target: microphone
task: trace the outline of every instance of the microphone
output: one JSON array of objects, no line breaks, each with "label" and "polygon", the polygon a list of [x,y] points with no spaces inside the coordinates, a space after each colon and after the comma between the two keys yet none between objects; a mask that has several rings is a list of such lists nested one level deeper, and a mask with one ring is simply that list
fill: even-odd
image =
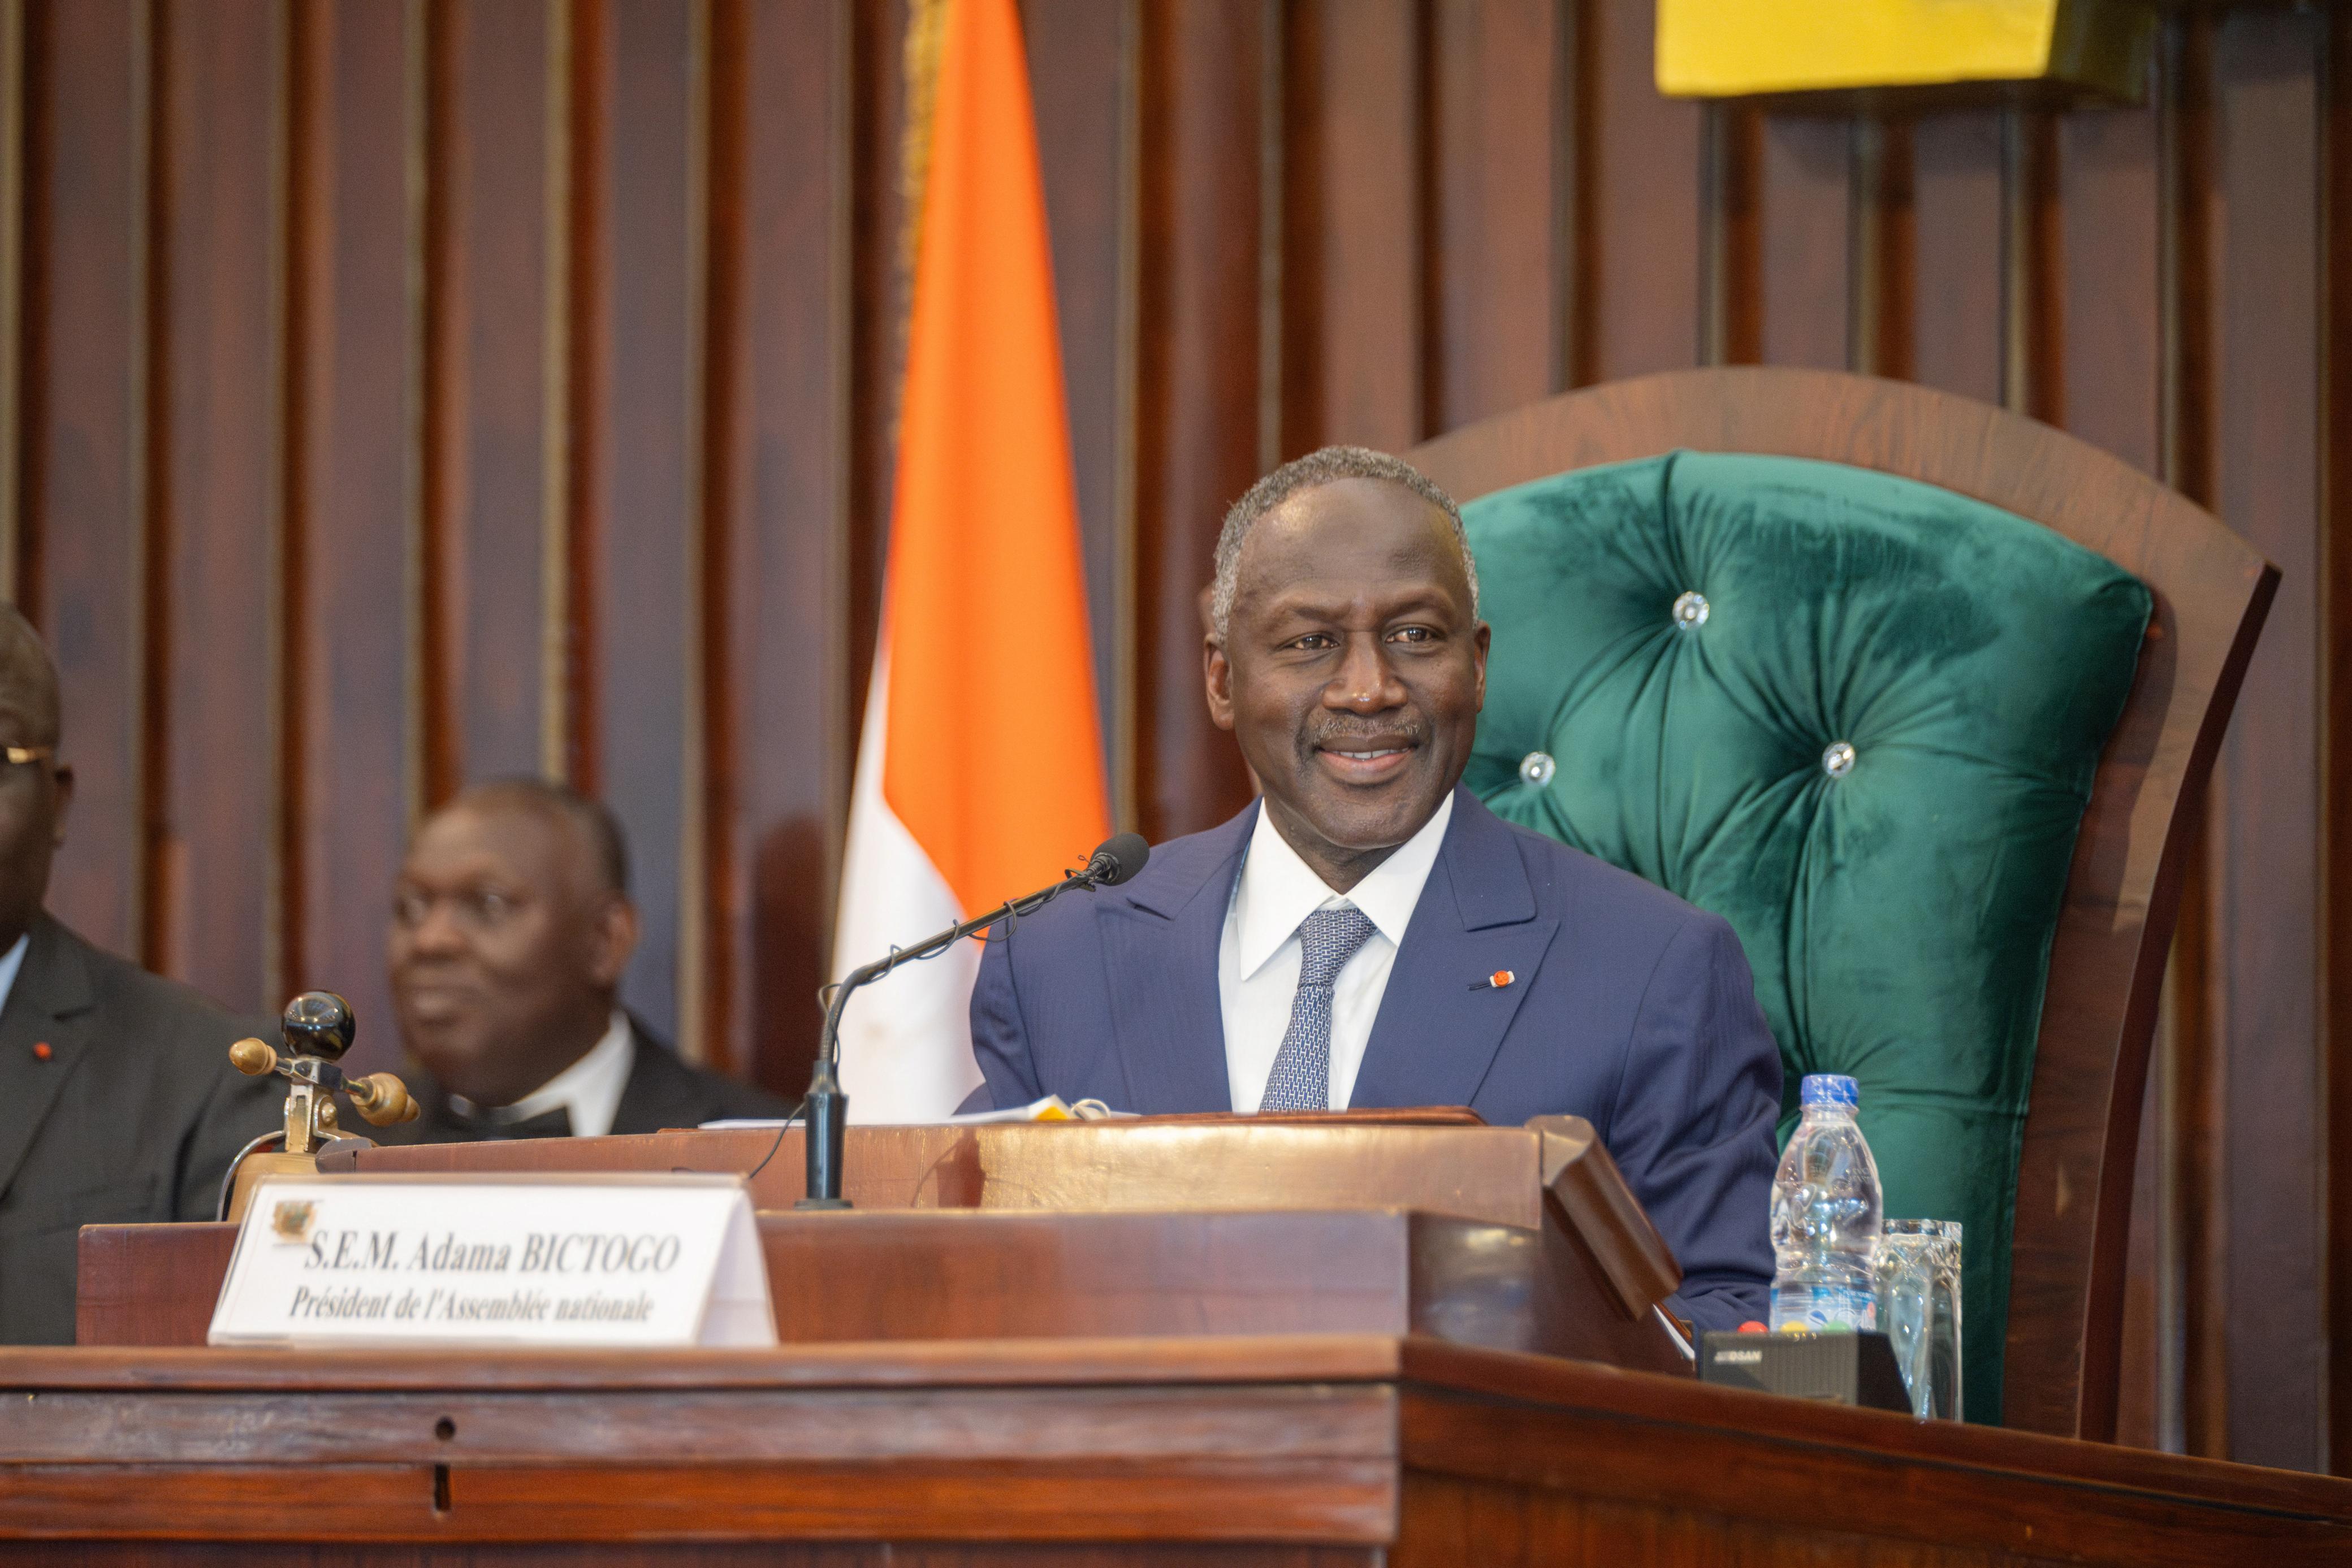
[{"label": "microphone", "polygon": [[839,1023],[847,1000],[856,990],[906,963],[929,957],[997,923],[1034,912],[1064,892],[1122,884],[1133,879],[1147,863],[1150,849],[1140,834],[1122,831],[1095,849],[1083,870],[1066,873],[1062,880],[855,969],[835,988],[827,1008],[815,1066],[803,1104],[806,1164],[806,1195],[796,1208],[845,1208],[852,1206],[841,1195],[847,1098],[838,1084]]},{"label": "microphone", "polygon": [[1095,886],[1112,886],[1123,884],[1140,872],[1149,858],[1150,846],[1140,834],[1129,831],[1118,834],[1097,848],[1090,856],[1085,874]]}]

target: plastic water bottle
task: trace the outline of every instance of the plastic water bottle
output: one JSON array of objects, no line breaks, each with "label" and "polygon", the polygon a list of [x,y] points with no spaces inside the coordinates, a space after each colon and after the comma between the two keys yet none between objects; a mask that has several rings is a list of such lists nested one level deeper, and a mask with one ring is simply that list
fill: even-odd
[{"label": "plastic water bottle", "polygon": [[1877,1326],[1874,1262],[1883,1222],[1881,1189],[1874,1162],[1855,1120],[1858,1092],[1854,1079],[1842,1075],[1807,1075],[1801,1087],[1801,1117],[1775,1173],[1770,1228],[1777,1266],[1770,1298],[1769,1328],[1872,1330]]}]

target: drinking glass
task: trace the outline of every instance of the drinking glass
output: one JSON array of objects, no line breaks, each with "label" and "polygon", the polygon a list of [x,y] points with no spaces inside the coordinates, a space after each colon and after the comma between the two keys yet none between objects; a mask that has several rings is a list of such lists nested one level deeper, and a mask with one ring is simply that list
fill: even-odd
[{"label": "drinking glass", "polygon": [[1960,1365],[1961,1323],[1961,1225],[1955,1220],[1889,1219],[1885,1221],[1874,1265],[1880,1327],[1889,1335],[1917,1417],[1958,1419],[1962,1416]]}]

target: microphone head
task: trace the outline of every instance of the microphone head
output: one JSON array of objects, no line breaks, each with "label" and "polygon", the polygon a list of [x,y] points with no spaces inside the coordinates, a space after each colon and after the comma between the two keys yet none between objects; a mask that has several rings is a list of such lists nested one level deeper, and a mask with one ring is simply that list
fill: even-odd
[{"label": "microphone head", "polygon": [[290,1054],[338,1061],[347,1052],[355,1035],[355,1019],[348,1003],[337,994],[315,990],[299,995],[288,1005],[282,1018],[283,1038]]},{"label": "microphone head", "polygon": [[1150,846],[1141,835],[1131,831],[1118,833],[1104,842],[1088,860],[1087,874],[1098,885],[1118,885],[1129,882],[1143,869],[1149,859]]}]

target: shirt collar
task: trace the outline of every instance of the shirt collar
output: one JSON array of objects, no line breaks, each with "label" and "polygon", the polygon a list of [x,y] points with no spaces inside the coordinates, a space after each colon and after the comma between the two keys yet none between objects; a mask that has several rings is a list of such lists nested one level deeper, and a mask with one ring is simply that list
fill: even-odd
[{"label": "shirt collar", "polygon": [[589,1051],[537,1090],[504,1108],[478,1108],[453,1094],[450,1099],[467,1113],[500,1123],[523,1121],[562,1107],[570,1113],[575,1135],[588,1135],[608,1130],[633,1065],[631,1031],[626,1014],[617,1008],[611,1014],[607,1030]]},{"label": "shirt collar", "polygon": [[1306,863],[1274,824],[1271,813],[1261,805],[1235,893],[1239,966],[1244,978],[1254,974],[1282,947],[1309,914],[1327,904],[1351,904],[1370,918],[1379,932],[1399,947],[1440,849],[1450,818],[1454,797],[1449,790],[1429,821],[1348,894],[1338,894]]}]

